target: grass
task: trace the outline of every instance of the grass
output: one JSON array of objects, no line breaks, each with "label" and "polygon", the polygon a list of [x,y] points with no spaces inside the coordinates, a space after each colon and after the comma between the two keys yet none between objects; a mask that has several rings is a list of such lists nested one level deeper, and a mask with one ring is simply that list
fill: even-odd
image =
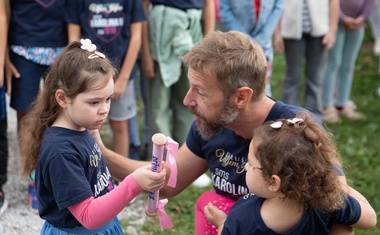
[{"label": "grass", "polygon": [[[325,127],[334,134],[339,151],[344,161],[346,176],[350,185],[362,193],[368,200],[376,211],[379,221],[380,209],[380,197],[378,196],[380,188],[380,178],[378,172],[380,172],[380,150],[379,146],[380,134],[380,98],[376,94],[376,89],[380,84],[378,69],[379,69],[379,58],[372,55],[372,43],[367,34],[362,48],[356,64],[355,75],[352,91],[351,98],[357,105],[359,110],[368,117],[367,121],[356,122],[345,120],[338,124],[328,125]],[[194,204],[199,195],[205,191],[212,188],[196,188],[191,186],[174,198],[169,199],[166,209],[175,227],[161,232],[157,218],[147,218],[145,223],[138,227],[139,234],[195,234],[194,229]],[[284,73],[285,64],[283,56],[276,54],[273,68],[272,89],[274,98],[281,99],[280,92],[282,85],[282,80]],[[355,234],[362,234],[369,235],[380,234],[380,224],[371,230],[364,231],[356,230]],[[125,229],[126,227],[133,218],[120,221]]]}]

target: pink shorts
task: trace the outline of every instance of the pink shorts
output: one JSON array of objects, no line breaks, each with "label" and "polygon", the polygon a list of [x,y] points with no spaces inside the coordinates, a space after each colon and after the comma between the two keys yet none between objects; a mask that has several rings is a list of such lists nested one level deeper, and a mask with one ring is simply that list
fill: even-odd
[{"label": "pink shorts", "polygon": [[204,207],[210,202],[215,206],[216,206],[221,210],[227,214],[228,214],[232,206],[235,202],[235,200],[218,194],[213,190],[212,191],[208,191],[204,193],[197,199],[195,207],[195,229],[196,235],[217,235],[218,233],[217,227],[214,226],[208,222],[205,216],[204,211]]}]

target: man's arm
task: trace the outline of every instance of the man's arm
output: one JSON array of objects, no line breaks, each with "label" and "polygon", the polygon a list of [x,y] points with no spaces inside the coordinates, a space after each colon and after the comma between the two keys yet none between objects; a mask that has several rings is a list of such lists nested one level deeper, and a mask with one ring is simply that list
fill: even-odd
[{"label": "man's arm", "polygon": [[111,150],[104,147],[105,148],[101,148],[101,150],[106,161],[107,166],[113,178],[118,179],[116,180],[121,181],[130,174],[136,170],[136,169],[141,167],[150,163],[151,162],[143,161],[139,161],[128,158],[125,157]]},{"label": "man's arm", "polygon": [[[180,193],[185,189],[200,176],[208,170],[207,161],[197,156],[190,151],[185,143],[181,147],[178,152],[176,159],[177,169],[177,184],[175,188],[173,188],[166,186],[160,190],[160,196],[165,197],[172,197]],[[92,130],[91,133],[96,140],[101,150],[106,161],[107,166],[112,176],[113,177],[118,180],[121,181],[127,176],[139,168],[151,162],[133,160],[122,156],[105,147],[100,137],[98,130]],[[169,179],[170,169],[166,167],[165,168],[167,172],[166,179],[167,181]]]},{"label": "man's arm", "polygon": [[[208,170],[208,166],[206,160],[197,156],[191,152],[185,142],[180,148],[176,159],[177,169],[178,174],[177,175],[177,184],[175,188],[173,188],[166,186],[160,190],[160,196],[165,197],[173,197],[181,192],[185,189],[200,176]],[[167,167],[167,172],[171,171]],[[168,180],[168,174],[166,178]]]},{"label": "man's arm", "polygon": [[[207,161],[194,155],[187,147],[185,143],[179,150],[176,160],[177,168],[177,183],[175,188],[170,187],[166,185],[165,187],[160,190],[160,197],[171,197],[175,196],[181,192],[185,189],[200,176],[208,170]],[[123,157],[109,149],[102,148],[102,151],[111,174],[115,179],[121,180],[134,171],[138,168],[142,166],[150,163],[151,162],[133,160],[128,158]],[[170,169],[166,167],[165,168],[167,172],[166,180],[169,180]]]}]

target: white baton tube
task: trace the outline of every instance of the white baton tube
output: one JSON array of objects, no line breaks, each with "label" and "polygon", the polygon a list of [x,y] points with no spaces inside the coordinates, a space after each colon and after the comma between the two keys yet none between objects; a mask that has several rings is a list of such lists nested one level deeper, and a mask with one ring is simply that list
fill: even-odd
[{"label": "white baton tube", "polygon": [[[162,168],[162,167],[165,145],[167,141],[167,137],[163,134],[159,133],[157,133],[152,136],[153,147],[152,154],[152,171],[155,172],[161,172]],[[146,210],[146,214],[151,217],[156,216],[157,214],[157,206],[159,195],[159,190],[155,191],[152,191],[148,193],[148,198]]]}]

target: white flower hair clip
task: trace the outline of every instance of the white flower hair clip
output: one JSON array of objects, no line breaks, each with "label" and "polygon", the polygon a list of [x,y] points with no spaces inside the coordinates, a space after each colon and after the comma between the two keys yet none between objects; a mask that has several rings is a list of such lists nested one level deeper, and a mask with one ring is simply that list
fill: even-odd
[{"label": "white flower hair clip", "polygon": [[[294,118],[292,119],[287,119],[287,122],[293,124],[295,126],[299,127],[299,124],[305,121],[301,118]],[[282,121],[276,121],[269,125],[273,128],[276,129],[280,129],[282,127],[283,123]]]},{"label": "white flower hair clip", "polygon": [[105,55],[103,53],[96,51],[97,48],[95,44],[92,43],[90,39],[81,39],[80,41],[82,45],[81,44],[81,49],[91,52],[93,52],[94,53],[90,55],[89,54],[88,59],[98,58],[99,57],[104,59],[105,57]]},{"label": "white flower hair clip", "polygon": [[281,128],[283,124],[283,122],[282,121],[279,121],[275,122],[269,125],[273,128],[276,129],[277,129]]},{"label": "white flower hair clip", "polygon": [[302,118],[292,118],[294,119],[289,119],[287,120],[288,122],[293,124],[297,124],[304,121]]}]

